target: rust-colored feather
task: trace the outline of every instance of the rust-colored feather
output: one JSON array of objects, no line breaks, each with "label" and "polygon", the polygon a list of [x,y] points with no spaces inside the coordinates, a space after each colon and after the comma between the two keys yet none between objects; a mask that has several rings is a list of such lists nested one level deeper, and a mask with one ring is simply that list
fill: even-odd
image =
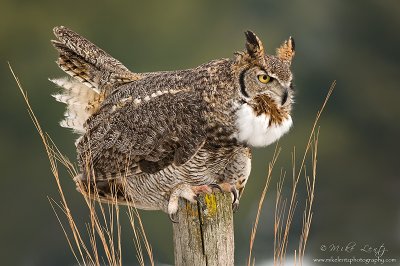
[{"label": "rust-colored feather", "polygon": [[270,117],[269,125],[270,124],[281,124],[283,120],[288,118],[289,114],[284,108],[278,108],[278,107],[274,101],[269,96],[265,94],[261,94],[261,95],[256,96],[252,101],[251,105],[257,116],[259,116],[263,114],[265,114]]}]

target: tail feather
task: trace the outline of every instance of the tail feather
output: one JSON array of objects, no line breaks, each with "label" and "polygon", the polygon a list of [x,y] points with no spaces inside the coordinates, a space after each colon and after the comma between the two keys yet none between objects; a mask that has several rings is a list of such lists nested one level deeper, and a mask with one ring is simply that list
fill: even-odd
[{"label": "tail feather", "polygon": [[82,83],[73,79],[69,78],[62,78],[58,79],[50,79],[50,81],[63,89],[60,93],[52,95],[58,101],[66,104],[67,108],[64,116],[66,117],[60,122],[60,126],[73,129],[76,133],[83,134],[85,133],[85,129],[84,124],[89,117],[98,109],[103,99],[101,95]]}]

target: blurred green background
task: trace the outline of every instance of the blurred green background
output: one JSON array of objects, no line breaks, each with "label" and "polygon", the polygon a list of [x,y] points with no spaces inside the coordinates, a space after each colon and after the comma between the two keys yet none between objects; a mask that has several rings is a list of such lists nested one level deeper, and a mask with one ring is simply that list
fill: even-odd
[{"label": "blurred green background", "polygon": [[[272,1],[47,1],[2,0],[0,4],[0,160],[1,164],[0,205],[0,256],[2,265],[72,265],[76,263],[70,251],[60,226],[49,204],[47,196],[60,200],[41,141],[27,113],[25,105],[7,65],[9,60],[28,94],[34,110],[42,125],[62,151],[72,159],[76,158],[73,144],[76,136],[57,125],[63,116],[64,106],[54,101],[50,95],[58,90],[46,78],[64,76],[55,63],[56,53],[48,40],[53,39],[52,28],[57,25],[68,26],[94,42],[133,70],[139,72],[190,68],[213,59],[232,56],[233,52],[244,48],[244,30],[254,30],[262,40],[267,51],[272,54],[277,46],[291,34],[296,40],[296,55],[293,65],[297,90],[293,129],[280,142],[282,149],[262,214],[253,254],[260,265],[273,254],[273,234],[274,192],[281,167],[290,171],[292,149],[296,145],[298,160],[305,146],[312,123],[332,81],[337,79],[337,86],[321,121],[318,172],[313,222],[306,254],[310,257],[323,257],[319,246],[332,243],[343,244],[354,241],[359,245],[367,244],[379,246],[384,243],[387,249],[385,258],[399,258],[400,252],[400,140],[400,82],[400,1],[355,1],[333,0]],[[265,177],[266,169],[274,146],[255,151],[252,173],[239,212],[235,214],[236,265],[243,265],[248,255],[249,239]],[[145,226],[157,263],[173,264],[172,229],[167,216],[160,212],[141,212]],[[70,177],[63,171],[62,182],[72,211],[81,227],[88,219],[86,208]],[[296,247],[301,226],[301,213],[304,206],[305,185],[303,181],[299,188],[299,197],[288,254],[292,254]],[[130,238],[124,240],[123,256],[125,264],[136,265],[135,252]],[[130,236],[131,231],[124,221],[123,232]],[[284,189],[290,191],[290,174]]]}]

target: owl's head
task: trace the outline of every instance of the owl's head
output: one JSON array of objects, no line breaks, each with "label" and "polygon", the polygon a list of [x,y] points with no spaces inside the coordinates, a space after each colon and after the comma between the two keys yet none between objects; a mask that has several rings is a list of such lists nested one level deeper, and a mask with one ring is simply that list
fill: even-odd
[{"label": "owl's head", "polygon": [[235,65],[237,70],[238,92],[240,96],[239,104],[236,114],[236,126],[238,131],[235,137],[241,142],[253,146],[265,146],[270,144],[278,139],[289,130],[292,124],[292,120],[290,114],[293,101],[293,89],[292,80],[293,76],[290,67],[295,51],[294,41],[291,37],[280,46],[277,50],[276,55],[271,55],[265,54],[262,42],[252,31],[245,32],[246,38],[246,50],[243,52],[236,53]]}]

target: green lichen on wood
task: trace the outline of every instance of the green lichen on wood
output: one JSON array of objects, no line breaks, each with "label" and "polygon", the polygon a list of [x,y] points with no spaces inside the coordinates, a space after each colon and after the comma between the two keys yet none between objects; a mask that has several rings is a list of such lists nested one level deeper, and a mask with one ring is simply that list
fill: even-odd
[{"label": "green lichen on wood", "polygon": [[205,208],[204,213],[207,217],[208,218],[215,218],[217,214],[217,196],[214,194],[208,194],[204,196],[204,200]]}]

